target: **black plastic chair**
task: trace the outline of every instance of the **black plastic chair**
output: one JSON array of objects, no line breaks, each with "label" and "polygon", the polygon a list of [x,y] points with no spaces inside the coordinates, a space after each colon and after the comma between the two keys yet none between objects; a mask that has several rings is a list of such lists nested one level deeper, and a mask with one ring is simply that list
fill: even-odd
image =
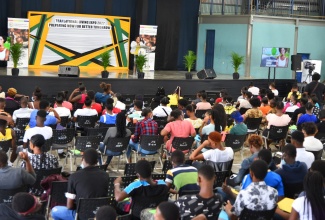
[{"label": "black plastic chair", "polygon": [[247,110],[251,109],[249,108],[240,108],[239,111],[241,115],[245,114]]},{"label": "black plastic chair", "polygon": [[[75,132],[74,128],[66,128],[68,129],[57,130],[53,130],[52,144],[55,145],[65,145],[69,143],[73,140]],[[64,148],[59,148],[52,146],[52,149],[66,149]]]},{"label": "black plastic chair", "polygon": [[313,153],[315,158],[315,160],[321,160],[322,159],[323,149],[322,150],[316,151],[307,151]]},{"label": "black plastic chair", "polygon": [[274,214],[276,209],[276,206],[275,208],[271,210],[261,211],[253,211],[246,208],[242,211],[240,216],[240,220],[253,220],[251,219],[258,220],[269,220],[273,219]]},{"label": "black plastic chair", "polygon": [[245,122],[247,126],[248,132],[246,133],[251,134],[257,134],[259,133],[259,129],[262,121],[262,117],[258,118],[253,118],[247,117],[249,118],[246,118]]},{"label": "black plastic chair", "polygon": [[[100,169],[101,170],[105,171],[106,173],[108,166],[108,164],[102,164],[104,165],[94,166]],[[77,166],[76,172],[77,171],[81,170],[81,166]]]},{"label": "black plastic chair", "polygon": [[109,205],[113,207],[116,207],[116,202],[114,197],[102,197],[100,198],[81,198],[79,199],[76,211],[76,215],[75,219],[80,220],[87,220],[90,218],[94,218],[98,209],[102,206]]},{"label": "black plastic chair", "polygon": [[231,147],[235,153],[239,151],[240,151],[241,155],[241,159],[243,160],[243,146],[246,139],[246,135],[239,135],[227,134],[226,137],[225,142],[225,146],[227,147]]},{"label": "black plastic chair", "polygon": [[111,127],[115,127],[117,125],[113,124],[108,124],[100,122],[99,124],[99,128],[107,128],[107,129]]},{"label": "black plastic chair", "polygon": [[81,128],[93,128],[95,125],[98,118],[98,116],[96,115],[92,116],[78,116],[77,119],[78,126]]},{"label": "black plastic chair", "polygon": [[195,195],[199,193],[201,191],[199,190],[181,190],[183,191],[179,192],[179,197],[186,195]]},{"label": "black plastic chair", "polygon": [[217,187],[221,187],[224,182],[226,178],[229,174],[229,170],[225,171],[223,171],[215,172],[216,178],[216,180],[214,184],[214,188]]},{"label": "black plastic chair", "polygon": [[[141,135],[139,146],[137,153],[135,154],[136,156],[136,161],[138,160],[137,155],[140,154],[141,154],[140,149],[140,148],[144,150],[155,152],[156,153],[146,155],[153,155],[161,153],[159,151],[164,142],[164,137],[159,135]],[[162,168],[163,164],[160,156],[158,157]]]},{"label": "black plastic chair", "polygon": [[124,176],[120,177],[122,178],[122,187],[125,188],[130,184],[135,181],[138,177],[135,175],[131,175],[133,176]]},{"label": "black plastic chair", "polygon": [[166,175],[164,174],[152,174],[152,179],[157,180],[161,180],[165,181],[166,177]]},{"label": "black plastic chair", "polygon": [[121,215],[117,217],[117,220],[132,220],[132,214],[127,214],[125,215]]},{"label": "black plastic chair", "polygon": [[284,195],[285,197],[294,199],[298,197],[298,196],[303,190],[303,182],[299,182],[297,183],[293,183],[289,184],[287,183],[283,183],[284,187]]},{"label": "black plastic chair", "polygon": [[[125,165],[124,172],[124,176],[135,176],[136,174],[135,167],[136,163],[126,163]],[[149,161],[150,164],[153,172],[155,165],[156,161]]]},{"label": "black plastic chair", "polygon": [[[103,155],[105,155],[106,150],[109,150],[116,153],[119,153],[118,158],[118,163],[117,172],[119,172],[120,158],[120,156],[124,153],[127,148],[129,143],[130,137],[125,137],[123,138],[109,138],[107,144],[105,144],[105,149]],[[103,162],[103,157],[102,160]]]},{"label": "black plastic chair", "polygon": [[23,145],[23,137],[24,139],[25,130],[14,130],[16,135],[16,145],[19,146],[19,145]]},{"label": "black plastic chair", "polygon": [[195,112],[195,116],[198,118],[204,119],[205,115],[205,113],[210,109],[206,109],[204,110],[196,110]]},{"label": "black plastic chair", "polygon": [[35,196],[39,196],[43,193],[44,189],[41,186],[41,181],[47,177],[53,174],[60,174],[62,169],[62,167],[57,167],[59,168],[49,169],[35,169],[36,177],[36,181],[33,185],[29,190],[32,191]]},{"label": "black plastic chair", "polygon": [[26,126],[29,124],[30,118],[17,118],[16,120],[15,127],[20,130],[25,130]]},{"label": "black plastic chair", "polygon": [[51,150],[53,139],[54,138],[49,138],[51,139],[47,139],[45,140],[45,144],[43,148],[43,152],[47,152]]},{"label": "black plastic chair", "polygon": [[184,138],[180,137],[174,137],[173,141],[172,142],[172,147],[177,150],[184,151],[188,150],[190,151],[192,147],[194,140],[194,138],[192,137],[188,137]]},{"label": "black plastic chair", "polygon": [[162,173],[166,174],[168,170],[172,169],[173,168],[172,164],[170,160],[165,160],[163,164]]},{"label": "black plastic chair", "polygon": [[324,146],[325,142],[325,133],[318,132],[315,136],[315,138],[319,139],[323,144]]},{"label": "black plastic chair", "polygon": [[267,150],[267,140],[278,141],[282,140],[283,139],[285,140],[287,137],[288,130],[288,126],[275,126],[271,125],[269,130],[268,131],[267,136],[262,136],[264,140],[265,147]]},{"label": "black plastic chair", "polygon": [[65,196],[66,191],[67,193],[68,186],[68,182],[66,181],[53,181],[51,184],[51,189],[50,194],[48,198],[47,208],[48,212],[47,214],[48,216],[50,212],[53,207],[57,205],[61,205],[65,206],[67,202],[67,198]]},{"label": "black plastic chair", "polygon": [[22,187],[14,189],[0,189],[0,204],[3,203],[7,204],[11,204],[12,202],[13,196],[17,193],[21,192],[25,192],[27,191],[27,187],[23,186],[25,187]]},{"label": "black plastic chair", "polygon": [[[122,186],[120,186],[124,188],[126,187],[131,183],[135,181],[138,177],[134,175],[132,176],[122,176]],[[117,177],[109,177],[108,188],[108,197],[114,197],[114,182]]]},{"label": "black plastic chair", "polygon": [[0,141],[0,150],[1,150],[7,153],[12,146],[12,142],[11,140],[8,140],[4,141]]},{"label": "black plastic chair", "polygon": [[59,118],[61,119],[60,124],[60,125],[64,127],[68,127],[67,126],[69,122],[69,117],[67,116],[63,116]]},{"label": "black plastic chair", "polygon": [[87,131],[87,136],[100,136],[102,141],[103,140],[104,140],[106,134],[109,127],[103,127],[99,128],[88,128]]}]

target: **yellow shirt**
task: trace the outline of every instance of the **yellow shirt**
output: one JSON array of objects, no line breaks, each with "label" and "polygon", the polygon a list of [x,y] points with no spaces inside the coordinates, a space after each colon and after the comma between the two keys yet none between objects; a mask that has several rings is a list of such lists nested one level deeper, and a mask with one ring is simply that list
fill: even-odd
[{"label": "yellow shirt", "polygon": [[[298,90],[296,93],[298,97],[298,99],[301,99],[301,94]],[[290,93],[288,94],[287,99],[291,99],[290,98],[292,94],[292,92],[288,92]]]},{"label": "yellow shirt", "polygon": [[11,140],[12,139],[11,130],[10,128],[6,128],[5,133],[5,135],[3,135],[0,131],[0,141],[4,141]]}]

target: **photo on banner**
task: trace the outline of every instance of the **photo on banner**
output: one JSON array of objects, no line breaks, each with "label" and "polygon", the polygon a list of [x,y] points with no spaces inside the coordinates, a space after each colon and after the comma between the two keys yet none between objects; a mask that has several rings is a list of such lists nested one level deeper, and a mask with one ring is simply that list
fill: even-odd
[{"label": "photo on banner", "polygon": [[[10,44],[14,44],[15,43],[19,43],[23,45],[23,54],[21,59],[19,63],[18,64],[18,68],[23,68],[28,67],[28,61],[29,33],[29,21],[28,19],[18,18],[8,18],[8,36],[11,40]],[[13,67],[13,62],[9,59],[7,67]],[[10,47],[10,45],[9,44],[9,49]]]},{"label": "photo on banner", "polygon": [[142,54],[147,56],[148,60],[145,65],[144,68],[144,70],[155,70],[155,56],[156,42],[157,30],[158,26],[144,25],[140,25],[140,29],[139,32],[140,36],[140,40],[142,41],[145,46],[145,48],[141,48],[139,52],[139,54]]},{"label": "photo on banner", "polygon": [[99,55],[107,51],[111,54],[109,69],[117,69],[124,70],[128,69],[129,49],[130,21],[130,17],[106,16],[98,15],[76,14],[49,12],[29,12],[28,17],[30,21],[30,45],[29,68],[56,68],[60,65],[79,66],[80,70],[102,70],[102,62]]}]

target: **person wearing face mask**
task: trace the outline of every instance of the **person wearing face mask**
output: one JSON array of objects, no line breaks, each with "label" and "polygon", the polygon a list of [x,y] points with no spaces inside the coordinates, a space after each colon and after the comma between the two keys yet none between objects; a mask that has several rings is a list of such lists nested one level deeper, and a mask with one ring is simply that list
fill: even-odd
[{"label": "person wearing face mask", "polygon": [[269,89],[274,93],[274,96],[278,96],[279,92],[278,91],[275,87],[275,83],[273,82],[269,85]]},{"label": "person wearing face mask", "polygon": [[52,218],[55,220],[71,220],[75,219],[76,209],[78,205],[79,198],[92,198],[107,197],[108,188],[109,180],[109,175],[105,171],[101,170],[96,166],[98,161],[98,154],[96,150],[91,147],[84,152],[81,164],[82,169],[73,174],[69,177],[67,193],[65,195],[67,199],[67,206],[55,206],[52,210]]}]

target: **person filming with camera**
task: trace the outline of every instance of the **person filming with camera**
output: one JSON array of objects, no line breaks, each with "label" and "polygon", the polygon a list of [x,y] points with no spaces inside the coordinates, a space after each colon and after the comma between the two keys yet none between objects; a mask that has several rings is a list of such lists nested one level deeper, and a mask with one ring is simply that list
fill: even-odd
[{"label": "person filming with camera", "polygon": [[323,97],[323,96],[325,92],[325,85],[319,82],[320,78],[320,74],[318,73],[314,73],[312,76],[312,82],[306,85],[304,92],[304,93],[309,95],[310,97],[313,94],[315,94],[317,97],[319,101],[324,100]]}]

